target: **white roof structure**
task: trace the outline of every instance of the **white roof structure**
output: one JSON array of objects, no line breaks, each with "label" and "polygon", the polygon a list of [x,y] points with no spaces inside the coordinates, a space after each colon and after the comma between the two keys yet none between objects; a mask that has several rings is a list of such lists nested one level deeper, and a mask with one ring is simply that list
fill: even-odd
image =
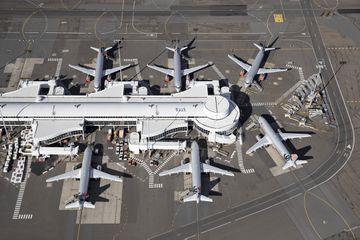
[{"label": "white roof structure", "polygon": [[140,142],[140,137],[138,133],[134,132],[130,134],[129,141],[129,150],[134,153],[139,155],[140,151],[141,151],[154,150],[152,149],[163,150],[168,150],[185,151],[186,149],[186,141],[148,141],[145,139],[141,141]]},{"label": "white roof structure", "polygon": [[[138,130],[146,132],[146,126],[152,125],[149,129],[153,129],[153,136],[162,131],[161,128],[165,129],[173,121],[174,126],[183,126],[183,122],[193,121],[198,128],[206,133],[211,132],[226,135],[230,134],[237,126],[240,115],[239,107],[228,98],[221,95],[208,95],[208,90],[206,85],[197,85],[188,90],[170,95],[149,95],[145,96],[137,95],[124,95],[124,89],[130,82],[125,82],[122,84],[117,84],[102,91],[93,94],[72,96],[66,95],[62,96],[56,95],[40,95],[34,94],[34,91],[28,92],[24,91],[24,88],[17,90],[12,94],[7,93],[0,96],[0,105],[1,121],[6,124],[15,125],[22,123],[32,124],[37,121],[37,127],[35,132],[42,140],[63,132],[81,128],[81,123],[98,126],[107,123],[124,121],[129,122],[135,122],[144,129]],[[41,125],[51,124],[51,127],[47,127],[41,128]]]}]

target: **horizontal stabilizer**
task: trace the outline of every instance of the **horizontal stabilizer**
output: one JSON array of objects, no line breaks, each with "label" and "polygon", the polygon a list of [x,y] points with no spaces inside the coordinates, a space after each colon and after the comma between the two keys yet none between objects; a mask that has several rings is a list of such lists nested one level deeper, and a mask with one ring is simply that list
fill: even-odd
[{"label": "horizontal stabilizer", "polygon": [[131,65],[132,64],[128,64],[126,65],[117,67],[109,69],[104,70],[104,76],[107,76],[113,74],[113,73],[121,71],[130,67]]},{"label": "horizontal stabilizer", "polygon": [[185,76],[190,74],[201,70],[210,66],[210,64],[204,64],[206,65],[202,65],[194,67],[188,69],[184,69],[182,72],[182,75]]},{"label": "horizontal stabilizer", "polygon": [[148,67],[160,72],[161,72],[167,75],[174,77],[174,70],[165,68],[159,66],[151,65],[147,65]]},{"label": "horizontal stabilizer", "polygon": [[202,163],[201,164],[201,172],[207,173],[211,172],[212,173],[224,175],[230,176],[234,176],[235,175],[231,172],[215,167],[208,164]]},{"label": "horizontal stabilizer", "polygon": [[190,196],[183,199],[183,202],[194,202],[192,201],[199,203],[200,201],[207,202],[213,202],[213,200],[212,199],[202,195],[198,194],[194,194]]},{"label": "horizontal stabilizer", "polygon": [[254,43],[252,44],[260,50],[263,50],[265,48],[261,45],[263,44],[261,44]]},{"label": "horizontal stabilizer", "polygon": [[228,55],[228,57],[238,65],[248,72],[250,70],[251,66],[251,65],[248,64],[241,60],[237,57],[234,55]]},{"label": "horizontal stabilizer", "polygon": [[73,170],[57,176],[47,179],[46,182],[50,182],[62,180],[67,179],[71,179],[69,178],[75,179],[73,178],[79,179],[80,177],[81,172],[81,168],[75,170]]},{"label": "horizontal stabilizer", "polygon": [[73,69],[77,70],[86,74],[94,77],[95,75],[95,70],[90,68],[87,68],[79,66],[71,65],[69,63],[69,67],[73,68]]},{"label": "horizontal stabilizer", "polygon": [[81,209],[82,207],[87,208],[92,208],[92,210],[96,206],[90,203],[85,201],[82,205],[79,201],[76,201],[71,203],[65,205],[65,209]]},{"label": "horizontal stabilizer", "polygon": [[169,51],[175,52],[175,48],[166,47],[166,49],[171,50]]},{"label": "horizontal stabilizer", "polygon": [[276,48],[265,48],[265,51],[269,51],[276,50]]},{"label": "horizontal stabilizer", "polygon": [[91,169],[91,173],[90,177],[93,178],[97,179],[99,178],[113,181],[122,182],[122,180],[119,176],[113,175],[100,171],[96,169]]},{"label": "horizontal stabilizer", "polygon": [[276,48],[266,48],[262,45],[255,43],[253,43],[255,47],[256,46],[259,50],[267,51],[276,50]]},{"label": "horizontal stabilizer", "polygon": [[291,167],[298,168],[296,167],[307,163],[309,162],[305,160],[304,160],[288,160],[282,168],[283,170],[287,169]]},{"label": "horizontal stabilizer", "polygon": [[90,46],[91,49],[97,52],[100,52],[100,49],[99,48],[91,47]]},{"label": "horizontal stabilizer", "polygon": [[185,46],[181,48],[180,51],[181,52],[189,48],[187,47],[189,46]]},{"label": "horizontal stabilizer", "polygon": [[[177,48],[173,48],[167,47],[165,48],[173,52],[177,52],[176,51]],[[180,48],[180,53],[188,48],[188,46],[183,46],[185,47]]]}]

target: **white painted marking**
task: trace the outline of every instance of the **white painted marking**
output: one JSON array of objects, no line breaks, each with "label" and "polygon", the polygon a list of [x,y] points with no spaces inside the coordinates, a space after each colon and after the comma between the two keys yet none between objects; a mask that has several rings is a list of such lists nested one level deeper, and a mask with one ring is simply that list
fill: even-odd
[{"label": "white painted marking", "polygon": [[231,222],[230,221],[225,223],[214,227],[201,232],[201,234],[203,234],[207,232],[211,231],[224,226],[230,224]]},{"label": "white painted marking", "polygon": [[238,163],[241,173],[246,174],[253,173],[256,171],[252,168],[250,169],[246,169],[244,165],[243,160],[242,148],[240,144],[240,140],[236,141],[236,152],[237,150]]},{"label": "white painted marking", "polygon": [[220,78],[221,79],[226,79],[226,78],[216,66],[214,63],[212,66],[213,69],[217,74]]},{"label": "white painted marking", "polygon": [[25,189],[27,181],[30,171],[31,160],[28,160],[26,166],[24,181],[20,183],[20,188],[17,199],[12,219],[18,219],[21,206]]},{"label": "white painted marking", "polygon": [[234,156],[236,152],[235,150],[234,150],[231,155],[230,158],[232,159]]}]

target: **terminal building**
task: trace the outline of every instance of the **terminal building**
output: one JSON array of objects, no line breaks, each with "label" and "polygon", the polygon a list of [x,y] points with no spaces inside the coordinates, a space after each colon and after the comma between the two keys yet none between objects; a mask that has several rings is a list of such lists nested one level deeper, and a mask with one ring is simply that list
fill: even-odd
[{"label": "terminal building", "polygon": [[235,142],[236,138],[233,132],[237,128],[240,115],[239,107],[230,99],[229,87],[219,88],[219,81],[210,81],[193,84],[188,90],[168,95],[149,95],[146,87],[140,86],[138,81],[130,81],[118,82],[99,92],[83,95],[66,95],[67,91],[54,80],[48,81],[22,81],[17,90],[0,95],[0,111],[2,125],[8,130],[15,126],[27,126],[32,128],[34,145],[48,145],[69,137],[83,135],[86,127],[94,126],[135,127],[141,141],[153,142],[180,132],[186,132],[190,129],[195,129],[207,138],[209,142],[228,144]]}]

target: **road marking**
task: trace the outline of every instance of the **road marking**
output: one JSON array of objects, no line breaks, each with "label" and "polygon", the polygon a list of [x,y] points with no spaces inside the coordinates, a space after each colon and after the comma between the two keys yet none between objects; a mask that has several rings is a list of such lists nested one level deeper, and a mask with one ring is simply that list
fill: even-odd
[{"label": "road marking", "polygon": [[212,66],[213,69],[217,74],[220,78],[221,79],[226,79],[226,78],[221,72],[215,65],[214,63]]},{"label": "road marking", "polygon": [[236,142],[236,148],[238,160],[238,163],[241,173],[246,174],[254,173],[256,171],[252,168],[248,169],[245,168],[243,160],[242,148],[241,147],[240,142],[238,139]]},{"label": "road marking", "polygon": [[151,174],[149,174],[149,188],[154,188],[154,176],[151,172]]},{"label": "road marking", "polygon": [[274,106],[277,104],[274,102],[254,102],[256,103],[251,103],[252,106]]},{"label": "road marking", "polygon": [[170,154],[166,160],[154,171],[154,174],[156,174],[170,161],[177,153],[175,150],[174,152]]},{"label": "road marking", "polygon": [[214,227],[201,232],[201,234],[204,234],[205,233],[216,229],[222,227],[231,223],[231,221],[225,223]]},{"label": "road marking", "polygon": [[18,219],[32,219],[33,218],[33,214],[19,214]]},{"label": "road marking", "polygon": [[139,63],[137,58],[134,58],[130,59],[124,59],[124,62],[133,62],[135,66],[135,69],[136,75],[139,81],[142,81],[143,79],[141,75],[141,72],[140,67],[138,63]]},{"label": "road marking", "polygon": [[29,158],[26,164],[26,170],[24,178],[24,181],[20,183],[20,187],[16,203],[12,219],[14,219],[14,220],[19,218],[19,214],[21,207],[22,202],[25,189],[28,177],[29,177],[31,161]]},{"label": "road marking", "polygon": [[59,77],[60,76],[60,72],[62,64],[63,59],[61,58],[59,58],[55,74],[56,77]]}]

